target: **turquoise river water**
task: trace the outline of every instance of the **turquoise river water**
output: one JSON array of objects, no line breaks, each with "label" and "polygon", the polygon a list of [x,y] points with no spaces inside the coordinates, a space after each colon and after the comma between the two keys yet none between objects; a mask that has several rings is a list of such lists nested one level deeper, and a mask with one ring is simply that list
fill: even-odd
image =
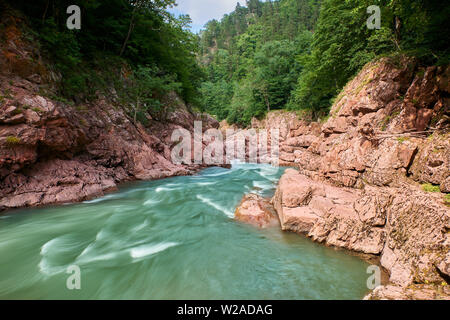
[{"label": "turquoise river water", "polygon": [[[277,228],[262,230],[232,220],[234,210],[245,193],[258,192],[265,196],[271,196],[283,170],[264,165],[234,164],[231,170],[220,168],[209,168],[194,176],[172,178],[156,181],[134,183],[121,188],[119,192],[92,201],[55,207],[16,211],[0,216],[0,299],[361,299],[366,293],[367,263],[344,252],[325,247],[298,235],[282,232]],[[81,290],[69,290],[66,285],[67,279],[74,273],[67,273],[69,266],[79,266]]]}]

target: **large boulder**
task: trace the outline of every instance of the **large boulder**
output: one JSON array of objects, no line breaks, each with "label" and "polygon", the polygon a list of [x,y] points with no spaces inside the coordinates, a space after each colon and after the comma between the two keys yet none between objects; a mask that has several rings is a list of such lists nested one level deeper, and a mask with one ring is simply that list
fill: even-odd
[{"label": "large boulder", "polygon": [[262,197],[256,194],[246,194],[243,198],[240,204],[236,209],[235,214],[235,219],[238,221],[253,225],[260,228],[267,228],[267,227],[279,225],[278,219],[274,210],[269,200]]},{"label": "large boulder", "polygon": [[445,207],[440,194],[429,194],[416,187],[405,184],[395,188],[366,186],[362,191],[336,187],[326,183],[312,180],[293,169],[288,169],[281,178],[273,200],[274,206],[279,216],[283,230],[304,234],[314,240],[329,245],[367,254],[380,255],[381,264],[390,274],[390,282],[398,286],[405,287],[412,283],[431,283],[440,284],[448,280],[450,239],[447,231],[450,225],[450,211]]},{"label": "large boulder", "polygon": [[366,253],[379,254],[383,248],[384,240],[384,231],[376,227],[385,224],[385,214],[379,213],[380,209],[376,208],[372,200],[367,196],[360,201],[361,192],[348,190],[311,180],[294,169],[288,169],[281,178],[273,200],[274,205],[280,218],[282,229],[286,231],[290,231],[307,235],[314,240],[332,245]]}]

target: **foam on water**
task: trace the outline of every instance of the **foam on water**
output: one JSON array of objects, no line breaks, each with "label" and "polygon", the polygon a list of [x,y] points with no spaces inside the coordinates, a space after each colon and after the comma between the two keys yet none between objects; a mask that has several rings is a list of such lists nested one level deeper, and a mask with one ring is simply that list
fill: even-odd
[{"label": "foam on water", "polygon": [[161,201],[159,200],[153,199],[149,199],[147,200],[142,204],[145,206],[149,206],[157,204]]},{"label": "foam on water", "polygon": [[42,258],[38,265],[39,268],[39,272],[45,276],[49,277],[50,276],[54,276],[63,273],[67,270],[67,267],[65,266],[51,266],[47,260],[48,259]]},{"label": "foam on water", "polygon": [[263,190],[265,190],[273,186],[273,183],[269,181],[254,181],[253,183],[253,187],[259,188]]},{"label": "foam on water", "polygon": [[95,262],[103,261],[114,260],[119,256],[120,252],[110,252],[112,253],[108,253],[99,255],[98,254],[90,256],[86,255],[80,256],[81,257],[74,262],[77,264],[85,265],[88,264]]},{"label": "foam on water", "polygon": [[45,243],[41,248],[40,253],[42,256],[48,253],[51,247],[55,245],[59,242],[59,238],[55,238]]},{"label": "foam on water", "polygon": [[230,173],[227,169],[227,171],[219,172],[217,173],[207,174],[201,175],[204,177],[217,177],[227,175]]},{"label": "foam on water", "polygon": [[183,185],[179,184],[168,184],[163,187],[157,187],[155,190],[155,192],[159,193],[161,192],[170,191],[179,190],[183,188]]},{"label": "foam on water", "polygon": [[196,182],[198,183],[194,183],[191,185],[198,186],[207,186],[214,185],[217,183],[215,182]]},{"label": "foam on water", "polygon": [[133,232],[137,232],[143,229],[149,225],[148,219],[146,219],[143,223],[137,226],[132,229]]},{"label": "foam on water", "polygon": [[130,255],[133,259],[137,259],[150,256],[160,252],[164,251],[169,248],[172,247],[179,245],[179,243],[173,242],[166,242],[168,243],[164,243],[145,245],[131,249],[130,251]]},{"label": "foam on water", "polygon": [[220,205],[202,195],[197,195],[197,199],[198,199],[219,211],[220,211],[226,215],[231,218],[234,218],[234,213]]},{"label": "foam on water", "polygon": [[116,197],[113,195],[108,195],[97,199],[96,199],[85,201],[82,203],[89,204],[93,204],[105,201],[109,199],[112,199]]}]

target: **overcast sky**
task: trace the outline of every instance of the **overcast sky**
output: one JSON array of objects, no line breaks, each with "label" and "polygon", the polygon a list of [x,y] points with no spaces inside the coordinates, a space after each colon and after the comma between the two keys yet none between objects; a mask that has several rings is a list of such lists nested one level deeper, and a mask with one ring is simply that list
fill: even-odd
[{"label": "overcast sky", "polygon": [[[198,32],[209,20],[214,19],[221,19],[224,14],[232,12],[235,8],[237,3],[239,0],[176,0],[178,6],[169,10],[171,12],[175,14],[189,14],[192,20],[193,20],[192,29],[193,32]],[[245,5],[245,0],[240,0],[241,5]]]}]

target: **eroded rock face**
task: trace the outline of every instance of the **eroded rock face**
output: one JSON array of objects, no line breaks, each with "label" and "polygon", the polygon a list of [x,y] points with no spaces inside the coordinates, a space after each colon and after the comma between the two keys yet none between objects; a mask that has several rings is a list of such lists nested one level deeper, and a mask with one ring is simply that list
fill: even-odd
[{"label": "eroded rock face", "polygon": [[267,228],[267,227],[279,225],[278,218],[275,211],[270,203],[269,199],[262,198],[261,196],[254,194],[246,194],[243,198],[240,204],[236,209],[235,214],[235,219],[238,221],[253,225],[260,228]]},{"label": "eroded rock face", "polygon": [[388,236],[381,258],[381,264],[391,271],[391,282],[401,286],[412,282],[419,283],[440,283],[444,281],[436,268],[445,260],[445,256],[450,250],[450,238],[447,231],[450,223],[450,211],[442,203],[438,196],[433,197],[422,191],[406,188],[396,189],[397,194],[389,208],[386,229]]},{"label": "eroded rock face", "polygon": [[450,300],[450,286],[445,286],[421,284],[413,284],[413,285],[406,287],[391,285],[381,286],[377,288],[372,292],[365,297],[364,300]]},{"label": "eroded rock face", "polygon": [[[408,177],[420,183],[429,183],[440,186],[442,192],[448,192],[450,181],[450,140],[448,135],[450,110],[448,86],[444,83],[450,72],[450,67],[420,69],[414,60],[405,58],[399,67],[384,59],[367,65],[344,89],[333,106],[328,120],[323,124],[301,121],[297,119],[295,113],[277,112],[269,114],[266,120],[253,122],[254,127],[279,128],[282,135],[280,146],[280,165],[297,167],[300,171],[314,180],[321,179],[341,187],[361,188],[365,185],[399,187]],[[428,131],[430,129],[440,129],[431,136],[432,132],[416,135],[410,133]]]},{"label": "eroded rock face", "polygon": [[192,114],[182,105],[169,118],[173,120],[164,123],[150,120],[147,127],[132,123],[121,108],[114,108],[106,98],[100,98],[94,103],[74,107],[42,96],[37,93],[38,85],[23,79],[11,80],[10,76],[0,76],[0,87],[8,92],[8,97],[3,99],[0,109],[0,210],[57,203],[74,202],[96,197],[116,188],[117,184],[123,181],[139,179],[157,179],[172,176],[190,174],[204,166],[200,165],[174,165],[171,160],[171,149],[173,145],[171,138],[173,130],[181,128],[193,131],[194,121],[202,121],[204,130],[218,127],[219,123],[210,117]]},{"label": "eroded rock face", "polygon": [[283,141],[290,137],[291,130],[296,130],[300,127],[301,123],[297,116],[293,113],[281,111],[276,111],[278,112],[269,113],[265,119],[261,121],[254,119],[252,121],[252,128],[275,128],[279,129],[280,140]]},{"label": "eroded rock face", "polygon": [[320,190],[316,190],[315,186],[309,185],[306,180],[295,179],[298,177],[294,175],[295,170],[291,169],[287,169],[285,175],[280,179],[279,186],[273,199],[274,206],[278,213],[280,220],[282,229],[286,231],[292,231],[300,233],[307,233],[314,224],[318,217],[308,206],[314,195],[320,194]]},{"label": "eroded rock face", "polygon": [[161,102],[172,111],[167,116],[167,121],[156,121],[148,114],[148,125],[135,124],[127,114],[126,108],[118,104],[117,93],[110,87],[108,97],[97,91],[96,100],[91,103],[80,101],[70,103],[56,98],[57,92],[54,87],[61,77],[44,63],[36,43],[30,40],[22,33],[24,21],[10,10],[0,11],[4,29],[0,29],[0,130],[0,210],[48,204],[79,201],[102,195],[107,191],[115,189],[118,183],[129,180],[142,179],[156,179],[172,176],[190,174],[205,166],[201,165],[176,165],[172,163],[171,150],[174,145],[171,138],[174,129],[184,129],[192,133],[195,121],[202,121],[203,130],[219,127],[219,123],[210,116],[191,113],[177,93],[169,93]]},{"label": "eroded rock face", "polygon": [[279,216],[283,230],[304,234],[313,240],[329,245],[363,253],[378,255],[381,257],[381,265],[390,272],[390,281],[397,286],[405,287],[413,283],[433,283],[440,285],[446,281],[445,275],[448,271],[448,253],[450,249],[450,238],[448,234],[448,228],[450,221],[450,212],[443,204],[439,195],[430,196],[423,191],[408,185],[396,188],[378,188],[368,186],[363,190],[340,188],[312,180],[293,169],[287,169],[280,181],[272,202]]},{"label": "eroded rock face", "polygon": [[[103,195],[104,192],[116,190],[116,178],[119,173],[109,169],[90,165],[74,160],[65,160],[55,159],[45,162],[41,162],[19,174],[9,174],[2,182],[3,192],[8,195],[0,201],[3,208],[13,208],[27,206],[34,206],[59,203],[76,202],[82,200],[86,200]],[[124,177],[127,175],[123,172]]]},{"label": "eroded rock face", "polygon": [[[333,106],[328,120],[323,124],[294,120],[295,115],[273,113],[264,121],[254,122],[259,127],[273,128],[280,127],[287,137],[280,142],[280,164],[297,168],[298,172],[288,169],[280,181],[272,203],[278,213],[283,230],[304,234],[316,241],[330,245],[379,256],[383,267],[390,272],[390,285],[379,288],[367,298],[378,299],[434,299],[448,297],[448,289],[442,284],[449,284],[449,207],[445,205],[444,194],[450,192],[449,85],[450,67],[420,68],[413,59],[405,59],[395,66],[387,58],[367,65],[344,89]],[[419,185],[428,183],[440,188],[442,193],[425,193]]]},{"label": "eroded rock face", "polygon": [[319,242],[324,242],[331,245],[365,253],[378,254],[383,250],[384,232],[377,226],[385,224],[385,217],[383,221],[382,209],[378,208],[375,203],[378,199],[373,200],[359,191],[340,188],[314,181],[292,169],[287,169],[280,181],[273,200],[274,206],[278,212],[283,230],[296,232],[304,234]]},{"label": "eroded rock face", "polygon": [[410,171],[414,180],[421,182],[429,183],[440,186],[442,192],[450,193],[450,187],[449,183],[450,175],[450,134],[436,135],[429,137],[426,142],[424,142],[413,163]]}]

